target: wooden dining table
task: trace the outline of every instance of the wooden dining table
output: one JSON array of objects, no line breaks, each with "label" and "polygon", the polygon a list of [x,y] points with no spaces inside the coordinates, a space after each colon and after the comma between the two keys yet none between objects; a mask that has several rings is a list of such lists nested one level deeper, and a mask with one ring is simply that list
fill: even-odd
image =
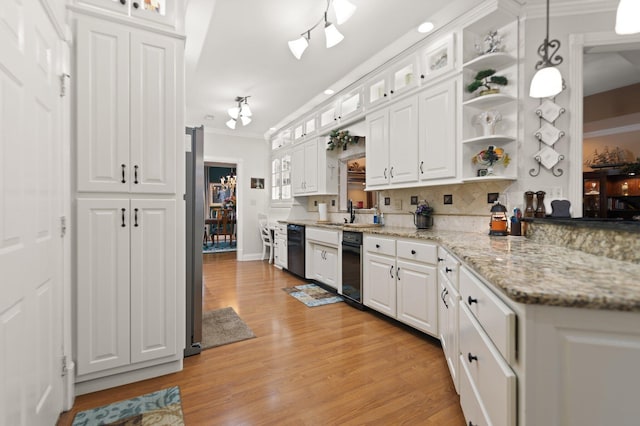
[{"label": "wooden dining table", "polygon": [[[210,237],[212,244],[214,236],[224,235],[226,241],[226,235],[230,235],[230,241],[232,244],[236,230],[236,224],[235,209],[219,209],[214,212],[215,213],[213,217],[205,218],[205,227],[203,240],[203,244],[206,244]],[[222,233],[218,231],[229,231],[220,228],[225,226],[225,219],[222,213],[226,216],[226,223],[227,227],[230,227],[230,232]],[[209,229],[209,235],[207,232]]]}]

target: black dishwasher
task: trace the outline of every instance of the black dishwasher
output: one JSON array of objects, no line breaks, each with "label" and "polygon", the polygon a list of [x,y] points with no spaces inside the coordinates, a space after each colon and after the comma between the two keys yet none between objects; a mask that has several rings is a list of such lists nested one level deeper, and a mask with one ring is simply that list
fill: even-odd
[{"label": "black dishwasher", "polygon": [[347,303],[359,309],[364,309],[362,302],[362,247],[363,237],[361,232],[344,231],[342,242],[342,293]]},{"label": "black dishwasher", "polygon": [[305,228],[303,225],[287,224],[287,270],[305,280]]}]

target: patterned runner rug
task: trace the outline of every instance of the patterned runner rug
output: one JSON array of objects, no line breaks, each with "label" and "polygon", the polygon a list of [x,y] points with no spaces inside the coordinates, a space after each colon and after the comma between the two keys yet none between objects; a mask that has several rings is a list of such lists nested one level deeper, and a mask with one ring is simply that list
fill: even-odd
[{"label": "patterned runner rug", "polygon": [[88,426],[99,425],[122,426],[152,425],[184,426],[184,422],[179,387],[176,386],[133,398],[77,413],[71,426]]},{"label": "patterned runner rug", "polygon": [[286,292],[309,307],[313,307],[335,303],[341,302],[343,301],[342,297],[338,295],[325,290],[315,284],[306,284],[282,289]]}]

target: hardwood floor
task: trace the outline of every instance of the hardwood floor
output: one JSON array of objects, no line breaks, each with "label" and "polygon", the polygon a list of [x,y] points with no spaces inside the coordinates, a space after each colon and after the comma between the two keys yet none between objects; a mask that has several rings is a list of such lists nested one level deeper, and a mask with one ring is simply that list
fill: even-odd
[{"label": "hardwood floor", "polygon": [[300,284],[301,280],[270,265],[266,261],[236,262],[234,253],[204,255],[205,296],[204,311],[231,306],[256,334],[257,338],[206,350],[199,355],[186,358],[182,372],[77,397],[72,411],[62,415],[57,425],[70,425],[76,412],[176,385],[180,386],[186,425],[325,425],[396,424],[457,426],[466,424],[438,341],[369,311],[363,312],[342,303],[309,308],[280,289]]}]

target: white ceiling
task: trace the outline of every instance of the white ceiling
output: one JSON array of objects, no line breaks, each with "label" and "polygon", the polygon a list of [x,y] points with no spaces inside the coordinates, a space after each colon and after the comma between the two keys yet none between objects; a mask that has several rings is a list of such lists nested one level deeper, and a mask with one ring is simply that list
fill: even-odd
[{"label": "white ceiling", "polygon": [[[363,74],[353,75],[361,64],[374,61],[381,56],[379,52],[394,42],[394,46],[387,50],[387,54],[395,48],[398,52],[425,37],[415,30],[421,22],[432,19],[439,27],[477,1],[470,0],[349,0],[358,7],[351,19],[338,27],[346,39],[331,49],[326,49],[322,24],[312,32],[310,44],[299,62],[288,50],[287,42],[297,38],[321,18],[327,4],[325,0],[189,0],[187,7],[186,82],[187,123],[228,131],[224,123],[228,120],[227,109],[233,106],[235,96],[250,96],[249,103],[253,112],[253,122],[246,127],[238,126],[233,134],[262,137],[273,127],[286,124],[295,112],[312,101],[316,103],[328,97],[321,92],[330,87],[339,90],[340,80],[349,73],[352,81]],[[330,8],[329,21],[336,22]],[[214,115],[214,120],[205,120],[205,115]]]}]

